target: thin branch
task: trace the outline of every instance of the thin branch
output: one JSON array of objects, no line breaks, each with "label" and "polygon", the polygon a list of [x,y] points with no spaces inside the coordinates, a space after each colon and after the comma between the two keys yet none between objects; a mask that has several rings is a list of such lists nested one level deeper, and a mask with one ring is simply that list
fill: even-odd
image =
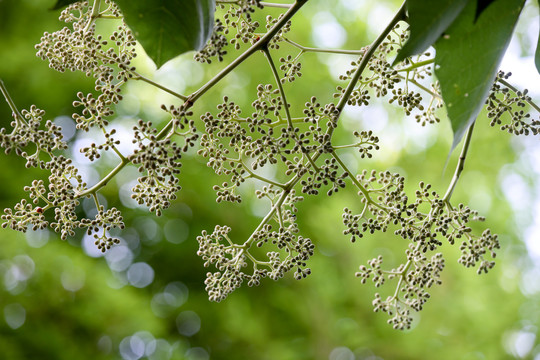
[{"label": "thin branch", "polygon": [[82,198],[96,193],[96,192],[102,188],[119,172],[131,161],[125,158],[124,158],[114,169],[97,183],[89,189],[86,190],[80,193],[76,194],[78,198]]},{"label": "thin branch", "polygon": [[333,49],[317,48],[307,47],[303,46],[289,39],[285,39],[286,42],[298,48],[304,52],[330,53],[336,54],[355,55],[362,55],[366,52],[363,50],[355,50]]},{"label": "thin branch", "polygon": [[14,102],[10,96],[6,87],[5,86],[4,82],[0,79],[0,90],[2,94],[9,106],[12,111],[13,115],[17,121],[21,121],[24,122],[24,118],[17,108],[17,107]]},{"label": "thin branch", "polygon": [[248,239],[243,243],[242,248],[248,250],[254,240],[254,235],[264,227],[272,218],[276,212],[282,205],[291,190],[287,189],[282,192],[280,197],[277,202],[273,205],[271,209],[259,224]]},{"label": "thin branch", "polygon": [[360,76],[369,62],[379,45],[383,42],[386,37],[392,30],[397,23],[405,18],[406,10],[405,6],[406,2],[404,1],[394,17],[387,26],[369,47],[363,56],[361,61],[349,84],[345,90],[341,99],[336,108],[341,114],[350,97],[356,85]]},{"label": "thin branch", "polygon": [[285,187],[285,185],[266,178],[259,175],[247,169],[247,165],[246,167],[246,171],[247,170],[249,174],[247,177],[247,178],[251,178],[256,179],[261,181],[275,186],[284,189]]},{"label": "thin branch", "polygon": [[423,66],[433,64],[435,61],[435,59],[433,58],[417,62],[412,64],[409,67],[396,70],[399,72],[408,72]]},{"label": "thin branch", "polygon": [[370,194],[368,190],[360,183],[356,177],[348,168],[338,155],[333,150],[331,154],[331,156],[338,162],[341,167],[348,175],[351,179],[351,180],[365,197],[367,203],[371,204],[380,208],[384,210],[386,210],[385,208],[378,203],[373,201],[370,196]]},{"label": "thin branch", "polygon": [[457,183],[462,172],[464,168],[464,165],[471,140],[474,128],[475,122],[469,128],[466,134],[462,150],[460,154],[458,162],[456,166],[456,169],[450,184],[445,195],[442,200],[448,204],[449,204],[450,199]]},{"label": "thin branch", "polygon": [[[269,2],[261,2],[259,3],[265,7],[284,8],[288,9],[292,7],[294,5],[292,4],[270,3],[271,2]],[[240,5],[241,1],[237,0],[219,0],[215,2],[218,4],[225,4],[236,5]]]},{"label": "thin branch", "polygon": [[415,85],[419,88],[428,93],[433,97],[438,99],[442,100],[442,96],[439,94],[429,89],[417,81],[413,79],[409,79],[401,75],[398,75],[398,78],[402,79]]},{"label": "thin branch", "polygon": [[292,7],[294,5],[292,4],[286,4],[274,3],[264,2],[260,2],[260,4],[266,7],[284,8],[288,9]]},{"label": "thin branch", "polygon": [[293,127],[292,118],[290,114],[289,106],[286,97],[283,86],[276,67],[273,61],[270,53],[267,47],[263,47],[263,51],[267,59],[271,69],[273,75],[278,87],[285,109],[288,124],[291,129]]},{"label": "thin branch", "polygon": [[176,97],[184,101],[185,101],[189,98],[187,96],[177,93],[170,89],[160,84],[155,82],[152,80],[147,78],[135,71],[132,71],[135,80],[140,80],[152,85]]},{"label": "thin branch", "polygon": [[94,3],[93,3],[91,16],[86,25],[83,31],[83,32],[87,32],[90,28],[91,26],[99,16],[100,14],[100,6],[101,0],[94,0]]}]

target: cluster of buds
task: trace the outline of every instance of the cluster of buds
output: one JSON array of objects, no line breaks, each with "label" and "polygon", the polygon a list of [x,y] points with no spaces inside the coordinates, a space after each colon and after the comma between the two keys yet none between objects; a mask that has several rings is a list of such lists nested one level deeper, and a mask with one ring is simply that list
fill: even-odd
[{"label": "cluster of buds", "polygon": [[[312,273],[307,262],[314,253],[314,242],[300,234],[297,222],[297,203],[304,199],[296,192],[308,195],[333,194],[349,185],[357,190],[358,212],[345,207],[343,214],[344,233],[353,241],[376,232],[390,232],[408,243],[403,263],[392,269],[384,269],[382,256],[374,257],[355,274],[363,284],[371,280],[377,288],[396,280],[395,290],[385,300],[378,292],[373,302],[374,310],[387,313],[394,329],[408,329],[412,323],[411,311],[420,311],[430,296],[427,290],[441,282],[440,277],[446,261],[440,250],[443,243],[459,244],[461,255],[458,262],[467,267],[478,266],[478,273],[488,272],[494,265],[495,250],[499,248],[498,238],[487,229],[478,237],[467,224],[482,217],[464,205],[452,206],[447,196],[442,198],[422,181],[413,198],[405,192],[405,178],[389,171],[352,173],[339,153],[341,149],[356,149],[361,159],[371,158],[379,146],[379,138],[369,129],[352,130],[353,144],[337,144],[334,136],[344,105],[368,106],[373,98],[384,98],[397,105],[423,125],[438,122],[436,110],[442,106],[439,86],[435,82],[429,90],[422,82],[432,71],[429,53],[407,60],[395,67],[388,61],[407,38],[407,33],[395,26],[373,54],[365,49],[344,52],[360,56],[339,79],[350,83],[338,87],[334,96],[339,102],[322,104],[313,96],[301,107],[288,103],[283,85],[302,76],[301,56],[310,49],[288,39],[293,11],[266,19],[267,42],[263,48],[276,84],[259,84],[255,90],[250,112],[246,112],[227,95],[214,113],[206,112],[201,115],[198,130],[191,109],[201,94],[220,81],[214,79],[189,98],[177,94],[185,103],[178,107],[161,105],[171,119],[160,131],[149,121],[140,120],[133,129],[135,149],[131,155],[121,154],[116,131],[108,126],[116,106],[122,99],[122,86],[132,79],[142,79],[131,63],[136,54],[134,36],[123,22],[107,39],[96,33],[96,18],[123,18],[113,1],[105,0],[106,10],[99,11],[100,2],[81,1],[68,6],[60,17],[71,26],[51,34],[45,33],[37,47],[37,55],[58,71],[80,71],[95,78],[95,93],[78,93],[73,105],[83,109],[73,116],[79,130],[98,129],[105,138],[79,150],[91,161],[98,160],[104,151],[113,151],[119,159],[119,165],[92,187],[88,187],[72,162],[61,153],[67,147],[59,127],[50,121],[42,123],[44,112],[33,106],[20,114],[14,110],[13,130],[0,129],[0,146],[26,159],[28,167],[39,167],[50,172],[47,181],[37,180],[25,188],[31,201],[24,199],[12,209],[5,209],[2,226],[21,231],[51,227],[65,239],[81,229],[94,236],[96,246],[103,252],[119,242],[108,233],[114,228],[124,228],[122,215],[117,208],[107,209],[99,203],[98,193],[120,169],[132,162],[141,174],[132,190],[134,200],[159,215],[175,200],[180,187],[179,178],[182,156],[194,146],[217,175],[227,179],[214,186],[218,201],[242,202],[238,189],[248,180],[263,184],[254,192],[258,200],[270,202],[269,211],[246,241],[235,242],[229,226],[216,226],[212,232],[203,231],[197,239],[204,267],[214,267],[205,281],[210,300],[221,301],[245,282],[250,286],[257,286],[265,276],[276,281],[291,271],[298,280]],[[213,33],[205,48],[195,55],[195,59],[204,63],[224,59],[228,43],[238,50],[245,44],[255,44],[264,34],[256,33],[261,25],[251,15],[265,4],[282,7],[286,4],[264,3],[258,0],[218,1],[218,14]],[[516,134],[537,134],[540,120],[532,120],[523,109],[532,102],[526,91],[514,91],[506,82],[508,75],[500,72],[487,101],[490,119],[504,130]],[[93,197],[97,212],[93,218],[79,218],[77,209],[83,197]],[[279,71],[273,62],[271,53],[283,46],[300,49],[297,56],[287,55],[280,58]],[[54,208],[54,221],[43,213]],[[503,114],[510,114],[510,121],[504,124]],[[300,0],[290,7],[301,6],[305,0]]]},{"label": "cluster of buds", "polygon": [[410,310],[420,311],[429,297],[428,289],[436,284],[440,284],[440,274],[444,267],[444,259],[442,253],[436,253],[429,258],[424,254],[438,250],[443,244],[443,239],[452,245],[456,242],[461,242],[460,250],[462,254],[458,262],[467,267],[478,266],[478,273],[488,272],[495,264],[485,256],[495,257],[495,252],[500,246],[497,236],[486,230],[479,236],[474,235],[468,223],[475,220],[482,221],[476,212],[461,204],[455,208],[446,200],[440,198],[436,192],[431,190],[431,185],[421,182],[415,194],[415,202],[410,202],[404,191],[404,178],[396,174],[382,173],[378,176],[373,172],[369,178],[365,172],[356,178],[363,190],[358,194],[362,197],[363,208],[360,214],[355,214],[348,208],[344,209],[343,220],[346,229],[343,234],[350,235],[352,242],[366,233],[385,232],[395,227],[394,234],[411,242],[406,252],[406,261],[394,269],[384,270],[381,267],[383,260],[382,256],[368,261],[368,266],[360,265],[360,271],[355,274],[365,283],[370,278],[377,288],[382,286],[386,280],[397,278],[398,284],[393,294],[383,301],[378,293],[373,303],[375,311],[387,312],[392,318],[388,321],[397,329],[409,328],[412,320]]},{"label": "cluster of buds", "polygon": [[499,71],[486,101],[487,106],[488,116],[491,120],[490,125],[492,126],[499,125],[502,130],[514,135],[537,135],[540,131],[540,117],[536,119],[531,118],[531,114],[526,109],[531,103],[531,98],[528,94],[528,90],[519,91],[515,89],[510,88],[507,81],[512,74]]}]

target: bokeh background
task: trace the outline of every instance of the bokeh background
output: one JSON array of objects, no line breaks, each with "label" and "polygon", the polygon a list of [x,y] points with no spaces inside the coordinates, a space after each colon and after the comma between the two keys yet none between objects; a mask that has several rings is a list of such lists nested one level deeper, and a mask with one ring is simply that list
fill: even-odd
[{"label": "bokeh background", "polygon": [[[381,359],[540,359],[540,180],[540,147],[536,138],[514,137],[490,126],[484,114],[479,118],[464,172],[452,200],[469,204],[488,219],[477,230],[487,226],[500,235],[501,246],[495,269],[482,277],[458,264],[459,249],[443,246],[447,261],[441,284],[431,290],[432,297],[408,331],[396,331],[386,324],[387,317],[372,312],[373,285],[363,285],[353,276],[359,265],[381,253],[389,264],[401,263],[407,244],[390,234],[370,236],[352,245],[342,234],[341,211],[355,198],[352,187],[331,197],[309,197],[300,204],[298,220],[302,234],[315,240],[316,252],[310,263],[312,275],[298,282],[290,276],[276,282],[267,279],[257,288],[241,287],[221,303],[209,303],[203,286],[206,270],[197,254],[196,236],[218,224],[231,226],[239,242],[252,232],[269,206],[252,198],[256,183],[246,183],[242,205],[216,204],[212,185],[221,181],[196,155],[184,158],[179,199],[160,219],[132,202],[128,195],[137,175],[135,167],[124,169],[101,193],[104,204],[123,208],[127,228],[117,234],[123,242],[102,256],[82,233],[64,242],[48,230],[22,234],[7,230],[0,230],[0,357],[4,359],[328,359],[332,360]],[[78,151],[98,134],[75,134],[71,113],[76,91],[91,92],[92,80],[79,73],[57,73],[36,57],[34,47],[43,32],[62,28],[57,12],[48,11],[54,0],[0,0],[0,76],[20,110],[34,104],[47,111],[47,117],[62,125],[73,149],[71,155],[90,184],[114,166],[114,158],[105,156],[96,164],[89,163]],[[421,180],[432,183],[435,189],[444,193],[453,172],[457,154],[444,167],[452,136],[448,121],[423,128],[383,101],[374,101],[371,107],[347,110],[342,120],[344,142],[353,130],[372,129],[381,139],[381,149],[371,161],[360,160],[353,152],[345,156],[352,169],[388,169],[406,175],[409,191]],[[400,5],[392,0],[311,0],[294,19],[290,38],[306,46],[357,49],[370,43]],[[338,77],[354,57],[309,53],[303,56],[302,78],[285,86],[293,112],[300,113],[305,102],[314,94],[323,103],[331,101]],[[540,103],[540,76],[534,70],[532,56],[538,33],[538,6],[529,0],[502,68],[515,74],[511,80],[519,87],[527,87]],[[258,83],[273,83],[262,55],[255,55],[196,103],[195,114],[212,111],[226,94],[248,112]],[[140,118],[158,125],[166,120],[159,104],[178,104],[177,100],[145,84],[129,83],[112,125],[127,136],[123,150],[129,151],[129,135],[134,122]],[[141,73],[179,92],[189,94],[218,72],[223,64],[200,65],[192,60],[192,52],[171,61],[158,70],[141,54],[135,64]],[[0,207],[11,207],[24,196],[23,187],[46,173],[25,169],[23,159],[3,154],[0,158]],[[5,102],[0,101],[0,125],[8,128],[12,116]],[[92,216],[92,203],[83,202],[80,213]],[[256,16],[262,21],[267,13],[278,16],[279,9],[266,9]],[[294,49],[284,46],[279,54],[296,53]]]}]

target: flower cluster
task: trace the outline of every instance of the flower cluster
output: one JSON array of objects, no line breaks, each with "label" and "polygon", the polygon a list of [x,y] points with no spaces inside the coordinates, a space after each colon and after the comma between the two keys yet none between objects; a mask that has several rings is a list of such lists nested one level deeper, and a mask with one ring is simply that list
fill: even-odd
[{"label": "flower cluster", "polygon": [[[170,130],[167,134],[161,133],[149,122],[139,120],[138,125],[134,127],[134,136],[133,143],[137,144],[137,148],[128,160],[137,165],[139,172],[146,174],[137,179],[138,183],[133,189],[132,198],[139,203],[148,206],[150,211],[154,212],[159,216],[163,210],[169,207],[172,201],[176,199],[176,193],[181,189],[177,175],[179,174],[181,165],[180,160],[182,156],[189,148],[194,146],[198,138],[193,120],[188,119],[193,113],[182,107],[178,108],[161,106],[163,110],[167,111],[172,117]],[[183,138],[185,144],[181,146],[174,139],[176,137]]]},{"label": "flower cluster", "polygon": [[[212,233],[203,231],[201,236],[197,237],[199,244],[198,254],[205,261],[204,266],[214,265],[218,271],[213,273],[208,271],[205,285],[211,301],[222,301],[245,281],[250,286],[255,286],[260,284],[261,279],[267,277],[274,280],[280,279],[288,272],[295,269],[294,275],[295,279],[303,279],[311,273],[311,269],[306,267],[306,262],[314,253],[314,246],[311,240],[297,235],[298,229],[295,214],[296,210],[295,203],[302,200],[294,191],[279,191],[270,186],[257,191],[257,197],[269,199],[272,204],[271,218],[277,227],[277,231],[273,229],[272,224],[268,223],[261,226],[242,244],[238,244],[231,240],[229,233],[231,229],[226,226],[216,226]],[[273,247],[272,251],[267,251],[261,255],[259,249],[264,248],[271,244]]]},{"label": "flower cluster", "polygon": [[415,194],[415,202],[410,202],[404,191],[404,178],[396,174],[384,173],[377,175],[372,172],[369,178],[365,172],[356,178],[361,189],[359,194],[362,198],[363,208],[359,214],[355,214],[348,208],[344,209],[343,220],[346,227],[344,234],[350,235],[353,242],[367,233],[378,231],[386,232],[389,228],[395,228],[394,234],[411,242],[406,252],[406,262],[391,270],[381,270],[382,257],[370,260],[367,266],[362,265],[356,275],[361,278],[362,283],[371,278],[376,287],[383,285],[387,279],[399,279],[395,293],[383,301],[378,293],[374,302],[374,311],[382,311],[393,317],[388,321],[396,328],[403,329],[409,327],[412,320],[409,310],[420,311],[429,297],[426,289],[435,284],[440,284],[440,273],[444,267],[444,259],[442,253],[437,253],[428,259],[425,254],[437,250],[443,245],[442,238],[451,244],[461,242],[460,250],[462,254],[458,262],[468,267],[478,265],[478,273],[486,272],[494,266],[494,262],[489,260],[484,256],[496,257],[494,251],[500,247],[497,236],[486,230],[479,236],[474,235],[468,224],[471,220],[483,220],[476,212],[461,204],[454,209],[446,199],[441,199],[436,192],[431,190],[431,186],[421,182]]},{"label": "flower cluster", "polygon": [[[48,119],[43,125],[43,116],[45,112],[34,105],[28,110],[23,110],[20,114],[13,112],[14,120],[11,124],[13,130],[8,134],[5,128],[0,129],[0,146],[4,148],[6,153],[14,152],[17,155],[25,158],[27,162],[26,167],[39,167],[43,169],[47,166],[45,161],[39,157],[43,153],[50,155],[57,150],[63,150],[67,148],[67,145],[63,139],[61,128]],[[35,151],[29,155],[28,151]],[[44,124],[44,129],[41,128]]]},{"label": "flower cluster", "polygon": [[520,135],[537,135],[540,130],[540,117],[537,119],[532,119],[530,113],[526,111],[526,107],[531,104],[531,98],[528,94],[528,90],[519,91],[513,88],[507,81],[510,77],[512,73],[499,72],[486,101],[487,106],[488,116],[491,120],[490,125],[492,126],[499,125],[501,129],[511,134]]},{"label": "flower cluster", "polygon": [[302,64],[298,61],[298,57],[294,58],[290,55],[286,57],[281,57],[279,60],[281,64],[280,69],[284,72],[284,76],[281,80],[282,83],[289,82],[293,82],[298,77],[302,77],[301,68]]},{"label": "flower cluster", "polygon": [[[237,0],[239,1],[221,2],[217,1],[217,8],[225,11],[221,18],[216,18],[212,35],[203,49],[195,54],[194,59],[202,63],[212,63],[212,58],[217,57],[218,61],[223,61],[224,57],[227,53],[225,49],[229,44],[233,45],[235,50],[239,50],[242,44],[252,43],[258,39],[258,35],[254,32],[259,28],[260,24],[252,18],[252,13],[254,13],[256,8],[262,9],[264,7],[259,0]],[[226,36],[231,34],[234,34],[229,40]]]},{"label": "flower cluster", "polygon": [[[51,34],[45,33],[37,47],[37,55],[58,71],[80,71],[95,79],[95,92],[86,94],[79,92],[73,105],[82,109],[73,115],[79,131],[95,129],[104,137],[79,150],[91,161],[99,159],[106,150],[116,154],[119,164],[91,188],[84,182],[76,167],[62,152],[67,149],[60,128],[50,121],[43,122],[43,111],[33,107],[21,113],[11,104],[14,119],[11,131],[0,129],[0,146],[26,159],[28,167],[38,167],[50,173],[46,181],[36,180],[25,188],[29,198],[4,211],[2,226],[21,231],[51,227],[64,239],[81,229],[94,237],[96,246],[103,252],[120,241],[109,234],[112,228],[124,228],[122,215],[117,208],[106,209],[99,201],[98,193],[125,165],[134,164],[141,174],[132,190],[132,199],[159,215],[174,202],[181,187],[179,178],[182,156],[194,146],[220,179],[213,187],[217,201],[242,202],[238,189],[248,180],[257,187],[256,200],[269,202],[269,210],[246,240],[235,241],[229,226],[216,226],[212,232],[203,231],[197,239],[204,266],[216,268],[208,273],[205,283],[211,301],[221,301],[245,282],[250,286],[259,285],[264,277],[277,280],[291,272],[296,280],[311,274],[308,261],[314,253],[314,242],[301,235],[297,223],[298,205],[305,195],[333,194],[349,185],[358,195],[343,212],[344,233],[352,242],[376,232],[389,232],[408,243],[403,262],[393,269],[385,269],[383,256],[377,256],[360,267],[356,275],[363,284],[371,280],[377,288],[395,280],[395,289],[385,299],[377,293],[373,302],[374,310],[387,313],[394,328],[405,329],[411,326],[411,311],[420,311],[428,299],[430,287],[441,283],[440,275],[446,263],[441,251],[443,243],[459,246],[461,253],[458,262],[467,267],[477,267],[479,273],[488,272],[494,265],[495,252],[499,247],[498,237],[486,229],[479,237],[472,232],[469,222],[483,219],[465,205],[453,206],[450,201],[453,186],[442,199],[429,185],[421,182],[413,197],[405,191],[405,178],[398,174],[363,170],[358,174],[348,168],[341,151],[353,148],[360,160],[372,158],[379,147],[379,138],[369,129],[352,129],[347,136],[354,141],[342,145],[335,134],[340,129],[340,117],[345,106],[367,106],[373,98],[384,98],[423,125],[438,122],[437,110],[442,106],[439,84],[426,85],[432,74],[432,56],[428,53],[413,57],[394,67],[389,61],[407,38],[396,17],[393,29],[379,38],[382,42],[377,49],[367,48],[335,52],[359,57],[338,80],[347,83],[336,87],[335,102],[321,102],[309,94],[300,104],[288,103],[284,84],[298,79],[304,70],[300,61],[304,53],[318,50],[300,45],[289,38],[292,23],[290,18],[307,0],[297,0],[283,15],[266,17],[266,34],[258,33],[260,25],[253,14],[264,5],[282,8],[289,5],[250,0],[216,1],[218,9],[213,33],[205,48],[195,55],[197,62],[210,63],[214,57],[222,61],[229,43],[237,50],[246,44],[255,44],[264,36],[264,46],[255,46],[241,56],[246,58],[260,49],[268,63],[273,82],[260,84],[254,90],[250,110],[242,109],[230,95],[225,96],[215,112],[204,110],[194,118],[195,102],[240,62],[235,62],[190,96],[180,95],[139,75],[131,63],[136,54],[134,36],[123,22],[109,37],[96,34],[96,20],[122,19],[122,15],[112,1],[105,0],[106,10],[100,11],[101,1],[81,1],[68,6],[60,18],[71,26]],[[122,87],[130,80],[143,80],[178,97],[184,103],[179,106],[161,106],[171,119],[160,128],[150,121],[139,120],[133,128],[135,150],[127,156],[119,150],[120,138],[110,126],[116,105],[122,100]],[[524,108],[534,106],[526,91],[519,92],[506,82],[508,75],[500,72],[487,102],[491,123],[513,134],[537,134],[540,120],[532,120]],[[79,218],[80,198],[94,198],[96,214],[93,218]],[[277,67],[272,58],[278,48],[280,53]],[[45,215],[48,210],[54,211],[54,219]],[[292,46],[295,56],[284,52]]]},{"label": "flower cluster", "polygon": [[[76,230],[82,228],[95,237],[98,248],[104,251],[119,241],[108,236],[108,232],[112,227],[124,228],[121,213],[115,208],[106,210],[99,203],[96,192],[109,181],[107,177],[90,189],[84,181],[73,163],[60,152],[68,148],[62,137],[61,129],[50,120],[43,123],[43,111],[33,106],[28,110],[23,110],[20,114],[13,108],[12,132],[0,129],[0,144],[8,152],[12,151],[26,159],[28,167],[38,167],[49,172],[48,181],[37,180],[25,188],[33,204],[23,200],[12,209],[5,209],[3,217],[4,225],[23,232],[30,228],[35,229],[49,226],[64,239],[75,234]],[[103,151],[113,150],[121,159],[125,159],[118,150],[119,140],[114,137],[116,130],[108,128],[110,118],[114,113],[114,105],[122,100],[121,86],[136,75],[130,61],[135,57],[135,38],[124,22],[106,40],[96,33],[96,20],[100,18],[123,18],[113,1],[105,0],[105,10],[99,11],[99,2],[90,6],[88,1],[77,2],[68,6],[60,15],[60,19],[71,25],[53,33],[45,33],[36,47],[38,57],[49,62],[50,67],[58,71],[80,71],[95,78],[95,89],[98,94],[77,92],[78,100],[72,104],[76,107],[82,107],[81,113],[74,113],[73,118],[77,124],[77,129],[88,131],[93,127],[100,128],[104,137],[103,142],[85,147],[79,150],[92,161],[100,158]],[[97,213],[93,219],[79,218],[78,209],[81,197],[94,197]],[[44,213],[53,208],[54,216],[53,221]]]},{"label": "flower cluster", "polygon": [[[268,45],[269,49],[279,49],[282,42],[286,41],[285,33],[286,34],[291,31],[292,22],[288,21],[276,34],[270,41]],[[269,30],[273,28],[282,18],[283,15],[278,16],[280,17],[275,18],[271,16],[266,16],[266,29]]]},{"label": "flower cluster", "polygon": [[98,206],[98,212],[94,219],[82,219],[80,223],[80,228],[87,228],[87,235],[93,235],[97,248],[103,252],[111,248],[112,245],[120,243],[119,239],[110,237],[108,232],[113,228],[118,228],[123,229],[124,227],[123,218],[119,210],[115,208],[105,210],[103,206]]},{"label": "flower cluster", "polygon": [[[396,66],[392,66],[389,59],[397,47],[401,47],[406,39],[405,32],[399,32],[399,25],[394,28],[392,35],[387,38],[369,60],[367,68],[359,78],[358,83],[348,100],[348,105],[363,106],[369,105],[373,92],[376,97],[386,97],[390,104],[396,104],[403,109],[406,115],[414,115],[417,121],[423,125],[436,123],[440,121],[435,111],[443,106],[438,83],[432,83],[428,89],[422,81],[427,77],[432,77],[432,57],[429,52],[407,60]],[[340,80],[347,81],[351,79],[361,63],[363,55],[359,60],[351,62],[351,68],[339,77]],[[345,92],[345,88],[339,84],[333,97],[340,98]],[[430,100],[423,100],[427,94]]]}]

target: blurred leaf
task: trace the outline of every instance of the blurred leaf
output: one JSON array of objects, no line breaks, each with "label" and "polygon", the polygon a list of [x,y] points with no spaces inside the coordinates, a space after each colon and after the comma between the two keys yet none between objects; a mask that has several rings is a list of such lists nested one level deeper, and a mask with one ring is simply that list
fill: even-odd
[{"label": "blurred leaf", "polygon": [[475,24],[474,19],[476,4],[471,1],[447,31],[445,36],[441,37],[436,43],[435,73],[440,82],[443,99],[451,122],[454,135],[452,151],[460,141],[467,129],[475,120],[483,106],[496,74],[501,60],[510,41],[513,30],[524,4],[524,0],[496,0],[490,7],[486,9]]},{"label": "blurred leaf", "polygon": [[57,1],[53,8],[50,9],[53,10],[57,10],[74,3],[80,0],[57,0]]},{"label": "blurred leaf", "polygon": [[452,23],[464,8],[468,0],[441,0],[434,2],[422,0],[407,0],[408,21],[410,25],[410,36],[407,42],[399,52],[393,64],[395,64],[410,56],[424,52],[429,46],[433,44]]},{"label": "blurred leaf", "polygon": [[482,13],[489,5],[495,1],[496,0],[477,0],[477,4],[475,18],[475,23],[479,17]]},{"label": "blurred leaf", "polygon": [[132,30],[136,38],[144,48],[147,54],[156,64],[158,68],[167,61],[187,51],[202,49],[212,32],[214,23],[213,17],[215,8],[215,0],[158,0],[150,2],[146,0],[116,0],[124,15],[126,23]]},{"label": "blurred leaf", "polygon": [[[540,30],[538,33],[538,44],[536,44],[536,54],[534,58],[534,62],[536,65],[536,70],[538,70],[539,75],[540,73]],[[540,11],[540,0],[538,0],[538,8]],[[540,23],[540,17],[539,15],[538,20]]]}]

